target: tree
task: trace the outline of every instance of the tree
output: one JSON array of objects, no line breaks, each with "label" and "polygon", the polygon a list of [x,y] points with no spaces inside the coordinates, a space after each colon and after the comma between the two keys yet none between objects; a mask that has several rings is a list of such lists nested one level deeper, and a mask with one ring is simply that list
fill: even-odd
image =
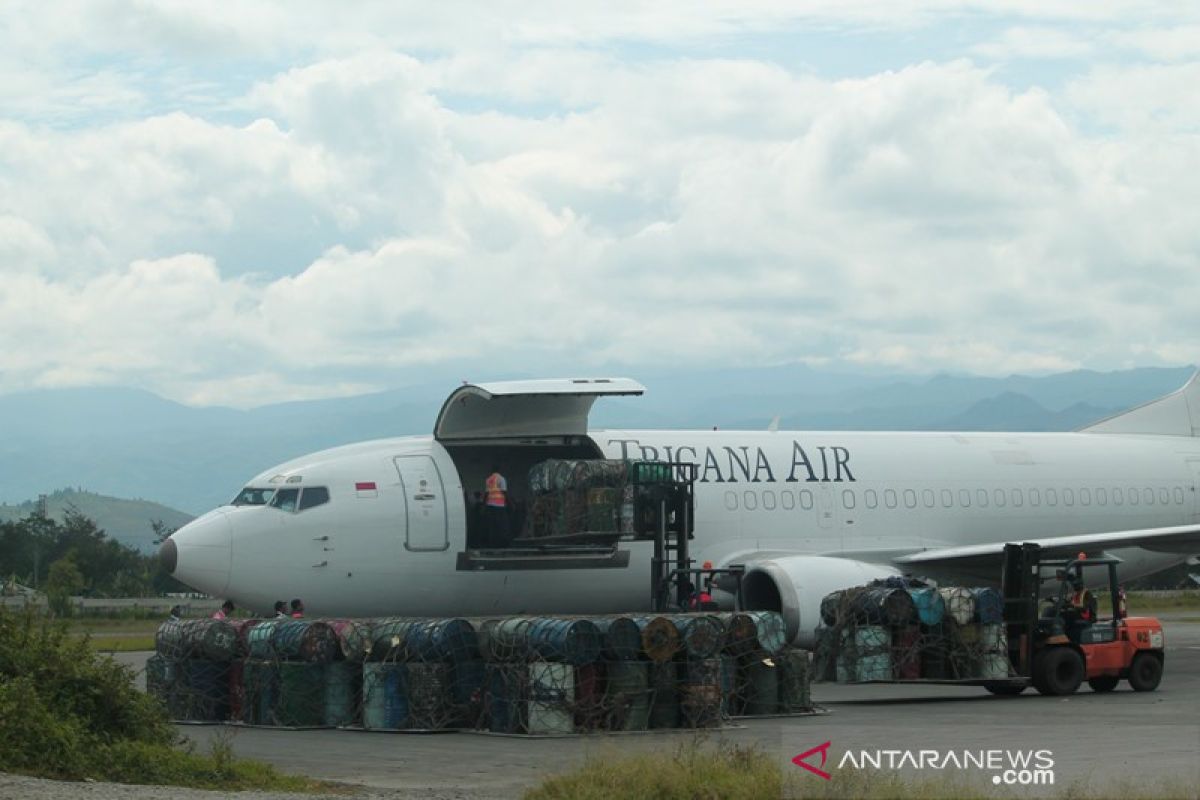
[{"label": "tree", "polygon": [[76,563],[74,551],[69,551],[66,555],[51,564],[47,580],[46,591],[51,611],[59,616],[69,617],[72,611],[71,598],[82,590],[85,584],[83,575]]}]

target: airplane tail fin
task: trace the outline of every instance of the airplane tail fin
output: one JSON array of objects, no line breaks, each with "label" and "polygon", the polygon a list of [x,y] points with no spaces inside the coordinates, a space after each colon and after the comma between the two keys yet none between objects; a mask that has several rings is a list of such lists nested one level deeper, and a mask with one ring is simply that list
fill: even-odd
[{"label": "airplane tail fin", "polygon": [[1182,388],[1161,398],[1149,402],[1130,410],[1107,418],[1081,429],[1082,432],[1097,433],[1200,436],[1200,371],[1197,371]]}]

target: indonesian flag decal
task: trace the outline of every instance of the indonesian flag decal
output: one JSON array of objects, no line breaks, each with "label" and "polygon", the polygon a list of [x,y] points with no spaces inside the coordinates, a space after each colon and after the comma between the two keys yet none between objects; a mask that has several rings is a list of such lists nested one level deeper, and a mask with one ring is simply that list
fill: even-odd
[{"label": "indonesian flag decal", "polygon": [[377,497],[377,484],[373,481],[360,481],[355,483],[356,496],[359,498],[373,498]]}]

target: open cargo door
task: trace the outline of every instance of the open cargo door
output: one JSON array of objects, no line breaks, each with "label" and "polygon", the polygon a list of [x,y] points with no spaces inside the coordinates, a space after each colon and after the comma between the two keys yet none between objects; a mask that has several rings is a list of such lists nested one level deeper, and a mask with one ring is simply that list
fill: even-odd
[{"label": "open cargo door", "polygon": [[636,381],[623,378],[601,379],[561,379],[465,384],[451,394],[440,411],[434,429],[435,438],[444,443],[499,439],[583,436],[587,434],[588,416],[596,398],[603,396],[644,394],[644,387]]}]

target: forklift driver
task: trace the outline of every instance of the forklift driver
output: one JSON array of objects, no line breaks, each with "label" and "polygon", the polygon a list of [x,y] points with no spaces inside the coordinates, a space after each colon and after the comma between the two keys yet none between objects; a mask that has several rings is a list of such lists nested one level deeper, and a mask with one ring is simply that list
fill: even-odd
[{"label": "forklift driver", "polygon": [[1097,605],[1095,597],[1085,586],[1082,578],[1078,573],[1071,577],[1072,592],[1068,599],[1068,605],[1064,612],[1068,638],[1078,642],[1081,631],[1096,620],[1097,612]]}]

